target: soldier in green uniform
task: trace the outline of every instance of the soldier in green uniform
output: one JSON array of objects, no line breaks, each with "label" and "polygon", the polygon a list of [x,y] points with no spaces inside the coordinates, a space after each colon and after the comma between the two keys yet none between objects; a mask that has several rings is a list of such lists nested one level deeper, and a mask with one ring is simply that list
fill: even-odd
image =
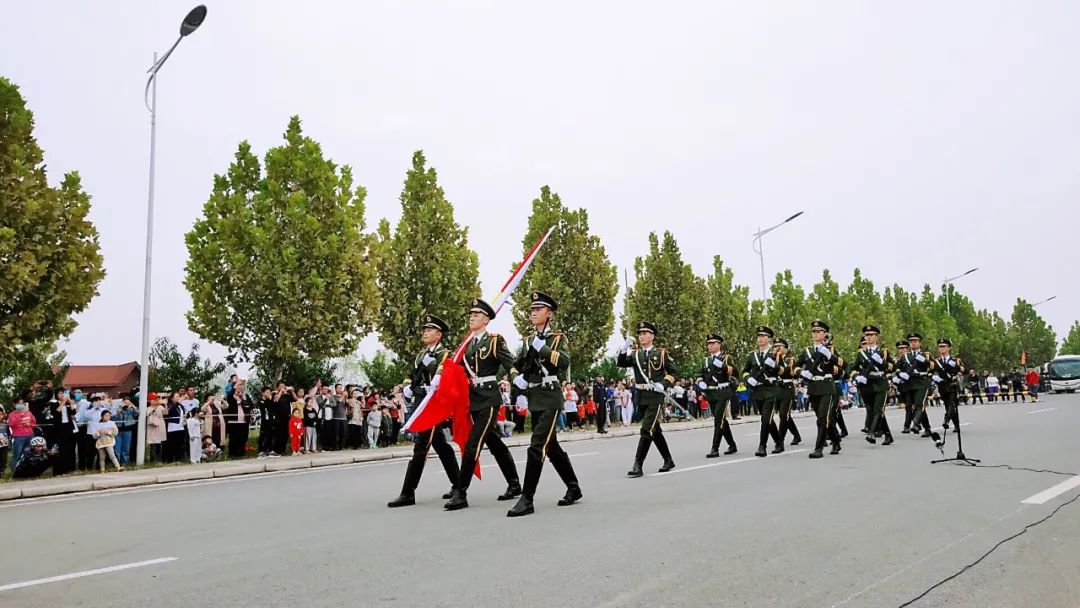
[{"label": "soldier in green uniform", "polygon": [[[860,432],[864,434],[868,432],[872,422],[872,409],[868,400],[865,395],[864,386],[857,386],[860,401],[861,400],[864,411],[864,424]],[[866,350],[868,342],[864,336],[859,343],[859,352],[860,354]],[[854,358],[858,359],[858,353]]]},{"label": "soldier in green uniform", "polygon": [[879,428],[884,435],[883,445],[891,445],[894,441],[884,412],[885,402],[888,392],[888,383],[887,376],[893,369],[893,361],[887,349],[880,349],[878,345],[880,330],[877,326],[871,324],[863,327],[863,333],[866,345],[852,361],[849,377],[857,386],[866,408],[871,415],[871,420],[867,426],[866,442],[876,444],[876,434]]},{"label": "soldier in green uniform", "polygon": [[913,410],[910,392],[910,381],[903,379],[905,374],[909,376],[908,371],[907,356],[910,347],[908,340],[900,340],[895,343],[896,349],[896,356],[894,362],[894,369],[891,382],[895,385],[899,402],[905,407],[905,418],[902,433],[908,435],[911,431],[911,426],[913,418]]},{"label": "soldier in green uniform", "polygon": [[779,390],[777,406],[780,422],[779,430],[780,438],[779,445],[784,446],[787,434],[790,430],[793,437],[792,446],[800,445],[801,441],[801,435],[797,426],[794,421],[791,413],[795,398],[795,358],[790,354],[788,342],[783,339],[776,339],[775,343],[777,350],[778,359],[781,363],[779,374]]},{"label": "soldier in green uniform", "polygon": [[522,347],[522,351],[514,365],[521,373],[514,378],[515,387],[526,392],[532,419],[532,434],[528,450],[522,493],[517,503],[507,513],[508,517],[524,516],[534,512],[533,498],[542,472],[545,456],[567,487],[566,495],[557,502],[558,506],[569,506],[582,498],[582,493],[570,459],[559,443],[555,431],[558,415],[564,404],[559,379],[566,377],[570,364],[570,357],[567,340],[563,333],[550,331],[551,317],[557,309],[557,303],[550,295],[538,291],[531,294],[530,319],[535,331],[531,341]]},{"label": "soldier in green uniform", "polygon": [[467,493],[473,474],[479,451],[486,444],[497,463],[508,485],[507,489],[497,500],[510,500],[521,495],[522,491],[514,460],[495,427],[494,422],[502,400],[498,382],[500,369],[513,374],[514,356],[509,350],[503,337],[487,331],[487,325],[495,316],[495,310],[482,299],[474,299],[469,314],[469,328],[472,333],[461,361],[470,382],[470,414],[473,426],[463,452],[458,483],[444,509],[455,510],[468,508]]},{"label": "soldier in green uniform", "polygon": [[773,421],[779,395],[780,369],[781,362],[777,350],[771,343],[774,333],[772,329],[766,326],[758,326],[757,331],[757,351],[749,355],[742,371],[742,377],[750,389],[751,397],[760,413],[759,446],[754,456],[765,457],[768,437],[772,436],[774,443],[773,453],[782,453],[784,449],[779,432]]},{"label": "soldier in green uniform", "polygon": [[801,352],[795,368],[808,385],[808,395],[817,419],[817,436],[814,449],[809,457],[813,459],[822,458],[826,437],[832,442],[831,454],[840,454],[841,438],[836,428],[835,416],[838,406],[836,402],[837,390],[834,378],[839,375],[844,365],[843,360],[826,342],[829,326],[822,321],[816,320],[811,323],[812,346],[806,348]]},{"label": "soldier in green uniform", "polygon": [[[401,494],[387,505],[391,508],[415,505],[415,491],[418,486],[430,449],[434,448],[452,485],[451,492],[443,496],[444,499],[452,498],[453,489],[457,487],[459,476],[459,468],[453,448],[449,444],[443,430],[448,425],[444,423],[426,431],[417,433],[415,437],[413,454],[407,468]],[[442,342],[442,337],[449,329],[448,324],[438,316],[428,314],[423,317],[422,333],[421,337],[425,347],[415,358],[410,385],[403,390],[403,396],[412,403],[409,413],[423,400],[430,389],[431,380],[439,373],[439,367],[447,356],[447,351]]]},{"label": "soldier in green uniform", "polygon": [[925,411],[927,396],[930,386],[933,361],[921,349],[922,336],[917,332],[911,332],[907,338],[911,350],[905,355],[903,369],[899,375],[909,385],[909,397],[913,410],[913,425],[922,429],[922,437],[932,438],[932,429]]},{"label": "soldier in green uniform", "polygon": [[643,477],[642,466],[651,446],[654,441],[664,461],[658,472],[662,473],[674,469],[675,465],[660,424],[666,398],[666,391],[674,385],[677,368],[664,348],[654,348],[654,340],[658,332],[657,325],[647,321],[640,321],[637,332],[640,348],[631,350],[634,341],[629,338],[618,354],[617,366],[633,368],[639,406],[643,411],[639,442],[633,466],[627,474],[631,478]]},{"label": "soldier in green uniform", "polygon": [[964,365],[959,357],[954,357],[951,352],[952,342],[947,338],[941,338],[938,342],[938,358],[933,361],[934,371],[932,379],[937,385],[945,407],[945,414],[943,426],[947,431],[951,423],[959,426],[958,411],[961,376],[966,373]]},{"label": "soldier in green uniform", "polygon": [[734,362],[732,356],[724,350],[724,338],[715,332],[707,335],[706,345],[708,353],[704,360],[698,387],[703,393],[709,405],[714,421],[714,430],[711,446],[711,451],[706,454],[706,458],[719,458],[719,445],[722,438],[726,440],[728,447],[724,454],[735,454],[737,450],[730,426],[728,406],[733,394],[732,384],[735,378]]}]

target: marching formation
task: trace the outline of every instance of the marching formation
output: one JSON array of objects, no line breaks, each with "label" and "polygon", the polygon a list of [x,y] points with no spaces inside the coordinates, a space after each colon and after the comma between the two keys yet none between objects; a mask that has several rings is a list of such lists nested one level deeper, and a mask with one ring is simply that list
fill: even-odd
[{"label": "marching formation", "polygon": [[[546,459],[567,488],[558,506],[570,506],[584,497],[569,457],[559,444],[555,430],[562,403],[561,385],[571,367],[567,336],[551,327],[558,304],[548,293],[532,292],[528,312],[534,331],[515,357],[503,337],[486,330],[497,311],[484,300],[474,299],[468,311],[470,333],[461,362],[447,361],[449,354],[442,341],[449,325],[436,315],[426,315],[420,328],[424,349],[414,360],[411,384],[404,395],[418,405],[440,385],[441,365],[462,365],[468,378],[469,415],[472,425],[463,449],[460,468],[445,434],[449,421],[415,435],[413,456],[408,465],[401,494],[388,504],[392,508],[412,505],[429,450],[434,448],[452,485],[444,509],[452,511],[468,508],[467,492],[484,445],[491,452],[508,486],[498,501],[518,499],[506,516],[517,517],[535,513],[533,499]],[[727,443],[726,455],[738,452],[731,428],[731,402],[736,383],[746,382],[760,416],[759,441],[755,457],[767,457],[770,438],[774,455],[784,452],[789,433],[795,446],[803,440],[791,414],[797,380],[805,384],[816,422],[816,437],[810,459],[822,459],[828,443],[831,455],[840,454],[842,441],[848,434],[839,404],[841,381],[854,382],[866,407],[865,440],[874,445],[880,437],[885,447],[895,442],[884,412],[890,382],[895,384],[905,408],[904,433],[916,432],[940,444],[940,436],[932,431],[926,410],[931,383],[936,384],[945,405],[944,427],[959,423],[956,409],[965,365],[951,353],[951,340],[939,339],[937,358],[922,351],[922,336],[915,331],[896,343],[895,355],[879,345],[880,329],[871,323],[863,327],[861,349],[847,360],[832,343],[829,325],[823,320],[812,321],[808,345],[795,351],[768,326],[757,326],[757,348],[739,368],[719,333],[707,334],[698,384],[713,414],[714,428],[710,449],[704,458],[718,458],[721,440]],[[674,385],[678,368],[666,349],[654,346],[660,331],[655,322],[639,321],[635,339],[627,338],[617,354],[617,364],[632,371],[642,418],[640,436],[628,478],[640,478],[650,449],[654,444],[662,460],[658,472],[668,472],[676,468],[660,422],[669,391]],[[497,384],[502,370],[527,397],[533,427],[522,484],[512,457],[493,425],[500,402]]]}]

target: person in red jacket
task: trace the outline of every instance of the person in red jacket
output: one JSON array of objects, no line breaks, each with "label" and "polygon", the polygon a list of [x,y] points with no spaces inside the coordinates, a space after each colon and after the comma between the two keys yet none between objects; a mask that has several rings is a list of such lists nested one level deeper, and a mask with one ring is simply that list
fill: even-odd
[{"label": "person in red jacket", "polygon": [[289,423],[288,429],[291,446],[292,455],[299,455],[301,452],[301,442],[304,432],[303,420],[300,408],[294,408]]},{"label": "person in red jacket", "polygon": [[1033,403],[1037,402],[1038,392],[1040,380],[1040,377],[1035,368],[1031,368],[1027,373],[1025,378],[1028,388],[1028,392],[1031,398],[1031,402]]}]

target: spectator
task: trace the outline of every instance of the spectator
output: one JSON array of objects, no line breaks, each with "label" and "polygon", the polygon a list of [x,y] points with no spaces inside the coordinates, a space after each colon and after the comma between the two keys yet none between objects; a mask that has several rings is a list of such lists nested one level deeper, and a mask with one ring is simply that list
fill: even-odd
[{"label": "spectator", "polygon": [[389,415],[389,406],[386,405],[386,400],[380,405],[381,417],[381,421],[378,438],[380,447],[387,447],[390,445],[391,425],[391,419]]},{"label": "spectator", "polygon": [[34,429],[36,425],[36,419],[30,411],[25,398],[20,396],[15,399],[14,410],[8,418],[8,424],[13,450],[13,468],[29,443],[34,434]]},{"label": "spectator", "polygon": [[260,417],[260,433],[258,441],[258,457],[264,457],[269,456],[273,451],[273,444],[275,435],[273,422],[274,412],[274,398],[270,387],[263,387],[258,405],[258,409]]},{"label": "spectator", "polygon": [[989,403],[995,403],[1000,389],[1000,385],[999,380],[995,374],[987,370],[986,375],[986,383]]},{"label": "spectator", "polygon": [[1032,403],[1037,402],[1039,389],[1040,377],[1035,368],[1030,368],[1027,373],[1025,378],[1029,396],[1030,394]]},{"label": "spectator", "polygon": [[56,450],[47,449],[45,438],[38,436],[31,439],[27,447],[22,454],[16,456],[16,462],[13,468],[13,478],[20,479],[34,478],[43,474],[52,464],[57,454]]},{"label": "spectator", "polygon": [[374,448],[378,447],[379,435],[382,424],[382,413],[379,408],[373,408],[367,416],[368,436],[367,434],[369,448]]},{"label": "spectator", "polygon": [[296,394],[292,387],[287,387],[283,381],[279,381],[276,388],[271,418],[274,422],[273,433],[273,448],[269,455],[271,457],[277,457],[284,454],[288,446],[288,423],[296,398]]},{"label": "spectator", "polygon": [[226,423],[228,455],[230,459],[245,457],[251,414],[251,407],[245,398],[246,383],[241,380],[235,383],[232,392],[226,394],[226,404],[224,415]]},{"label": "spectator", "polygon": [[11,438],[8,424],[6,418],[6,412],[0,407],[0,477],[2,477],[6,469],[8,460],[9,453],[11,446]]},{"label": "spectator", "polygon": [[315,398],[307,398],[303,412],[304,438],[302,448],[305,453],[315,453],[320,451],[318,448],[318,431],[317,427],[318,423],[319,413]]},{"label": "spectator", "polygon": [[225,426],[225,418],[221,407],[217,397],[209,394],[199,412],[199,417],[203,431],[194,437],[198,439],[201,447],[201,438],[203,434],[207,434],[211,436],[212,440],[215,445],[224,445],[224,440],[226,435]]},{"label": "spectator", "polygon": [[204,462],[212,462],[220,458],[221,450],[213,441],[212,437],[209,435],[204,435],[202,438],[202,445],[201,460]]},{"label": "spectator", "polygon": [[579,408],[579,428],[581,425],[580,420],[583,416],[586,427],[590,427],[595,424],[597,411],[595,402],[590,395],[587,399]]},{"label": "spectator", "polygon": [[106,409],[103,402],[105,398],[100,394],[96,394],[91,397],[88,407],[80,409],[76,416],[79,426],[78,461],[79,469],[86,471],[92,470],[97,455],[96,440],[93,434],[95,425],[100,421],[102,412]]},{"label": "spectator", "polygon": [[239,382],[237,374],[231,374],[224,388],[225,397],[227,398],[234,394],[235,388]]},{"label": "spectator", "polygon": [[150,461],[159,463],[164,461],[163,447],[167,438],[165,418],[166,410],[159,396],[155,393],[148,394],[146,440],[149,447]]},{"label": "spectator", "polygon": [[527,397],[523,392],[517,396],[515,403],[515,432],[520,433],[525,433],[525,421],[528,415],[528,401]]},{"label": "spectator", "polygon": [[1024,375],[1014,367],[1011,372],[1010,377],[1013,390],[1013,402],[1015,403],[1019,397],[1022,402],[1026,402],[1026,395],[1024,392]]},{"label": "spectator", "polygon": [[500,405],[497,415],[495,425],[500,436],[504,438],[507,438],[511,436],[516,423],[507,420],[506,413],[507,405]]},{"label": "spectator", "polygon": [[124,398],[114,418],[114,422],[118,428],[114,449],[117,458],[121,466],[126,466],[131,457],[132,437],[136,430],[139,413],[133,402],[128,398]]},{"label": "spectator", "polygon": [[292,455],[301,455],[301,445],[304,433],[304,427],[302,415],[302,410],[299,408],[295,408],[289,421],[289,430],[290,444]]},{"label": "spectator", "polygon": [[567,383],[564,389],[564,411],[566,420],[565,427],[571,429],[576,422],[580,427],[580,423],[578,419],[578,394],[575,390],[573,384]]},{"label": "spectator", "polygon": [[595,380],[592,389],[592,401],[596,410],[595,417],[597,433],[602,434],[606,434],[608,407],[608,398],[607,387],[605,386],[603,377],[598,376]]},{"label": "spectator", "polygon": [[633,402],[631,393],[626,387],[624,382],[619,382],[615,394],[615,399],[620,409],[621,415],[622,425],[626,427],[630,426],[633,418]]},{"label": "spectator", "polygon": [[77,411],[77,404],[66,389],[55,390],[55,403],[50,402],[50,406],[54,407],[54,440],[58,448],[58,455],[53,466],[53,475],[61,475],[73,471],[77,468],[77,457],[76,446],[78,434],[78,427],[76,423]]},{"label": "spectator", "polygon": [[193,464],[200,462],[202,457],[202,446],[203,426],[202,421],[198,415],[193,411],[185,420],[185,433],[188,449],[188,459]]},{"label": "spectator", "polygon": [[164,453],[164,461],[168,463],[179,462],[184,458],[186,439],[186,432],[184,422],[184,411],[181,402],[182,392],[174,392],[169,395],[164,419],[166,428],[166,439]]},{"label": "spectator", "polygon": [[111,412],[105,409],[101,414],[99,422],[94,427],[93,435],[95,439],[95,446],[98,451],[99,468],[101,473],[104,473],[106,468],[106,458],[112,462],[117,471],[122,471],[123,468],[118,461],[114,448],[119,431],[116,423],[111,420]]},{"label": "spectator", "polygon": [[985,391],[985,377],[981,375],[973,368],[969,370],[967,381],[967,388],[969,395],[969,403],[973,405],[977,402],[984,403],[983,394]]}]

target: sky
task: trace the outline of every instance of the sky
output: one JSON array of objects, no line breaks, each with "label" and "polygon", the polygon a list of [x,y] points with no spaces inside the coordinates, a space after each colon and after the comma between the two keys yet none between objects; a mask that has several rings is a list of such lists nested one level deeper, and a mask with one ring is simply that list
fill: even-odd
[{"label": "sky", "polygon": [[[764,238],[766,275],[788,268],[809,288],[827,267],[844,287],[856,266],[880,288],[894,282],[912,290],[978,266],[955,285],[977,304],[1008,316],[1018,296],[1031,302],[1058,296],[1037,309],[1062,337],[1079,314],[1080,284],[1076,279],[1080,144],[1080,4],[1066,1],[838,2],[614,2],[378,1],[358,2],[209,1],[205,24],[179,45],[159,76],[151,331],[186,346],[197,339],[185,326],[191,299],[182,285],[186,232],[200,215],[216,173],[225,172],[241,140],[249,140],[258,155],[279,143],[290,116],[296,114],[331,159],[352,166],[356,181],[367,188],[367,227],[400,215],[398,198],[413,150],[423,149],[479,256],[483,293],[494,294],[519,256],[531,201],[546,183],[571,207],[583,207],[620,273],[647,251],[648,232],[670,230],[697,274],[706,276],[716,254],[760,297],[760,269],[751,234],[802,210],[806,214]],[[33,112],[52,182],[77,169],[92,200],[107,274],[74,333],[60,344],[75,365],[137,361],[140,351],[150,120],[142,95],[153,53],[169,48],[192,1],[42,2],[5,3],[0,10],[0,73],[17,83]],[[491,328],[512,334],[509,317],[497,319]],[[371,336],[359,348],[368,355],[379,346]],[[218,357],[225,351],[210,344],[204,351]]]}]

